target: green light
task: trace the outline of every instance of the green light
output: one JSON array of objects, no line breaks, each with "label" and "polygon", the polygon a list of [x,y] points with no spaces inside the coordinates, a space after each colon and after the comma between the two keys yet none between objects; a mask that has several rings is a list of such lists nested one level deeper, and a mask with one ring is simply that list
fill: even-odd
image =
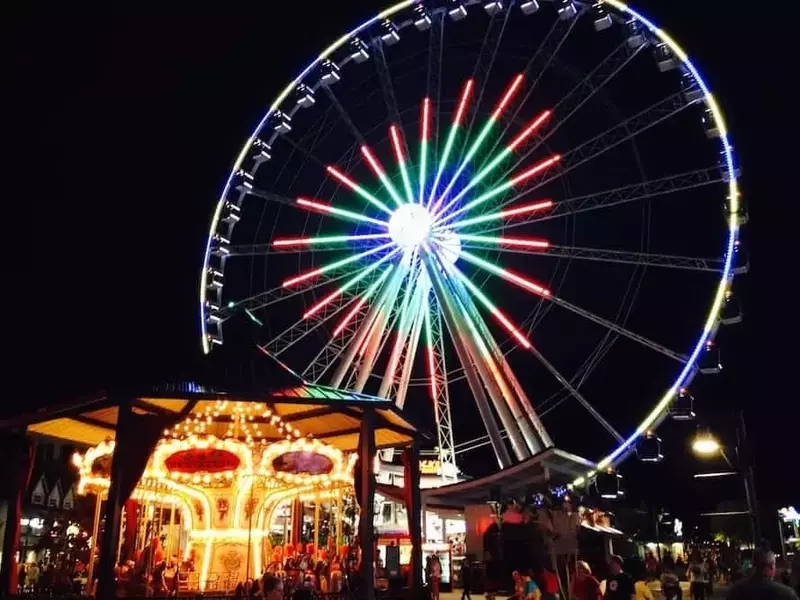
[{"label": "green light", "polygon": [[255,323],[260,326],[263,326],[263,322],[256,317],[249,309],[245,308],[245,312],[250,319]]},{"label": "green light", "polygon": [[463,160],[438,200],[433,207],[432,212],[436,212],[443,201],[451,191],[463,171],[483,144],[495,123],[494,119],[489,119],[484,126],[468,150]]},{"label": "green light", "polygon": [[459,127],[454,123],[451,127],[448,136],[442,156],[438,164],[436,175],[433,182],[427,205],[430,206],[436,193],[436,191],[444,169],[449,159]]}]

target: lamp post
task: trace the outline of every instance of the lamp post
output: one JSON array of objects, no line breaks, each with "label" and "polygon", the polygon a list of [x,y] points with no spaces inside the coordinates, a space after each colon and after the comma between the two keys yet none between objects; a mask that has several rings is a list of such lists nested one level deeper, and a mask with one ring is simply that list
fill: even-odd
[{"label": "lamp post", "polygon": [[[743,413],[739,411],[735,428],[734,461],[732,462],[727,453],[724,444],[709,431],[698,433],[692,441],[692,450],[697,456],[706,457],[721,456],[732,470],[731,472],[709,474],[710,476],[739,475],[742,479],[744,487],[747,512],[751,520],[751,524],[754,546],[758,546],[762,538],[760,520],[756,498],[751,454],[747,445],[747,437]],[[696,479],[706,474],[695,475]]]}]

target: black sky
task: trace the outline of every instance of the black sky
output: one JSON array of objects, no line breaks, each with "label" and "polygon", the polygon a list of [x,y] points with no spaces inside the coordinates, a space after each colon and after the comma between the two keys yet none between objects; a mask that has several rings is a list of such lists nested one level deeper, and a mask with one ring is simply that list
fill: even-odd
[{"label": "black sky", "polygon": [[[37,5],[32,12],[3,20],[12,40],[10,76],[3,85],[13,104],[6,111],[13,168],[8,175],[13,192],[4,193],[8,245],[5,288],[12,369],[6,373],[6,413],[34,408],[131,377],[158,378],[194,359],[199,350],[195,304],[202,249],[212,207],[236,153],[276,91],[282,88],[319,50],[374,10],[373,2],[265,3],[209,11],[196,3],[189,9],[81,10],[76,6]],[[742,185],[752,215],[746,233],[752,271],[742,280],[746,317],[725,347],[726,371],[709,389],[711,400],[703,419],[723,430],[735,408],[744,407],[756,450],[759,493],[765,507],[800,501],[799,406],[795,389],[797,322],[794,251],[796,240],[796,121],[793,117],[794,57],[792,24],[751,3],[716,0],[652,0],[638,4],[683,43],[704,71],[727,114],[742,168]],[[659,471],[640,475],[643,488],[664,473],[680,479],[696,467],[680,447]],[[665,492],[668,503],[691,507],[690,497],[707,491]],[[685,442],[686,429],[665,433],[675,447]],[[19,225],[19,207],[24,209],[28,226]]]}]

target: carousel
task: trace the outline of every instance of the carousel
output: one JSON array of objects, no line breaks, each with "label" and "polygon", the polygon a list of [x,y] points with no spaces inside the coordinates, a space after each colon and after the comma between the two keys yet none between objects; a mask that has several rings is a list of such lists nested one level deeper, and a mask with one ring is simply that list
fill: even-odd
[{"label": "carousel", "polygon": [[[357,457],[300,431],[263,404],[221,400],[204,402],[182,422],[164,431],[125,507],[117,550],[118,580],[134,587],[141,581],[153,582],[171,591],[219,590],[228,591],[269,571],[313,579],[316,588],[327,589],[331,573],[347,555],[350,541],[357,526],[353,497],[353,471]],[[110,487],[110,464],[117,445],[110,439],[72,457],[79,474],[78,494],[94,494],[101,502]]]}]

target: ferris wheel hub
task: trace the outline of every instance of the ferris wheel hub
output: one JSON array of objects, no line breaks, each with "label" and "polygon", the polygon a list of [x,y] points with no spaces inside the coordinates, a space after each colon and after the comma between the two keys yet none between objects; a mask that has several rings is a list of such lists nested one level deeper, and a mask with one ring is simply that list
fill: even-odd
[{"label": "ferris wheel hub", "polygon": [[420,246],[428,240],[431,231],[432,221],[431,215],[425,207],[419,204],[404,204],[395,210],[390,219],[388,228],[390,237],[394,243],[405,251],[410,251]]}]

